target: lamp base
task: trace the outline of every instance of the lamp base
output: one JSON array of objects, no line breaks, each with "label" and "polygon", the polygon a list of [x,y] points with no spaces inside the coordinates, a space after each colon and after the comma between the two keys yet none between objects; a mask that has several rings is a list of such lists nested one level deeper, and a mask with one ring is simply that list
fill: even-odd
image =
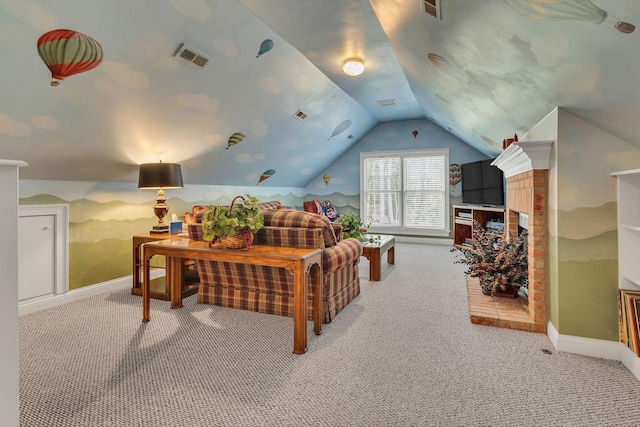
[{"label": "lamp base", "polygon": [[150,234],[168,234],[169,232],[169,226],[167,225],[155,225],[157,226],[153,226],[152,230],[150,230]]}]

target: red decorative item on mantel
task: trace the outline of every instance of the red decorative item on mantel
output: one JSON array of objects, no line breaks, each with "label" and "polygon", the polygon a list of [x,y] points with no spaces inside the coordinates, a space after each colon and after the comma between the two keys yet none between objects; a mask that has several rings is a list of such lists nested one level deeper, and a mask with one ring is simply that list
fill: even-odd
[{"label": "red decorative item on mantel", "polygon": [[510,146],[513,142],[518,142],[518,137],[515,133],[513,138],[503,139],[503,149],[505,149]]}]

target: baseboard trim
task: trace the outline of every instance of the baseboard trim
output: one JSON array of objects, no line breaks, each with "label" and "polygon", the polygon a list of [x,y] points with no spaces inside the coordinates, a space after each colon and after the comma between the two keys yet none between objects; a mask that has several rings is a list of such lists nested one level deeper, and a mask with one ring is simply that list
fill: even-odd
[{"label": "baseboard trim", "polygon": [[640,379],[640,358],[625,345],[622,343],[618,343],[620,351],[620,360],[639,381]]},{"label": "baseboard trim", "polygon": [[564,352],[612,360],[621,360],[619,344],[621,344],[617,342],[590,338],[566,335],[559,334],[554,325],[550,322],[547,323],[547,335],[558,352]]},{"label": "baseboard trim", "polygon": [[582,355],[592,357],[621,361],[638,380],[640,380],[640,358],[638,357],[622,343],[618,342],[559,334],[552,323],[548,321],[547,330],[547,335],[558,352],[563,352]]},{"label": "baseboard trim", "polygon": [[432,238],[426,237],[404,236],[397,236],[396,234],[395,239],[396,242],[407,243],[417,243],[434,245],[438,245],[453,246],[453,239]]},{"label": "baseboard trim", "polygon": [[[69,291],[65,293],[57,295],[48,295],[27,300],[18,303],[18,315],[21,316],[83,299],[120,289],[132,287],[132,276],[124,277],[92,285]],[[151,270],[151,278],[153,279],[164,275],[164,269]]]},{"label": "baseboard trim", "polygon": [[552,323],[549,321],[547,325],[547,335],[550,340],[556,349],[557,351],[558,346],[558,342],[559,334]]}]

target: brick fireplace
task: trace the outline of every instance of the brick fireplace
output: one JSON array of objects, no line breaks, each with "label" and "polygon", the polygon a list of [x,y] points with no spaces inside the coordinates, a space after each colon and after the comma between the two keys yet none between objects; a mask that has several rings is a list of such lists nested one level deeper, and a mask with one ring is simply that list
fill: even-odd
[{"label": "brick fireplace", "polygon": [[492,164],[503,170],[506,180],[506,205],[505,226],[509,240],[518,235],[519,216],[526,216],[528,235],[528,266],[529,282],[527,299],[520,297],[512,301],[506,297],[487,301],[487,297],[476,291],[478,284],[469,284],[469,302],[472,322],[482,324],[545,333],[548,320],[548,270],[547,231],[548,179],[549,157],[553,141],[520,141],[509,146]]}]

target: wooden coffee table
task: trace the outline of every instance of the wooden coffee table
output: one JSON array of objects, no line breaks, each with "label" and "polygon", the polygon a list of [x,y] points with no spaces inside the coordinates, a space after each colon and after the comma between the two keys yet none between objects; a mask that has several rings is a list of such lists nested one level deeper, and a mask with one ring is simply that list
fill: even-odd
[{"label": "wooden coffee table", "polygon": [[384,253],[387,252],[387,260],[388,264],[394,264],[395,241],[395,237],[390,235],[380,235],[380,239],[373,242],[363,242],[363,252],[362,256],[366,257],[369,261],[370,265],[369,272],[369,281],[379,281],[381,277],[381,258]]}]

